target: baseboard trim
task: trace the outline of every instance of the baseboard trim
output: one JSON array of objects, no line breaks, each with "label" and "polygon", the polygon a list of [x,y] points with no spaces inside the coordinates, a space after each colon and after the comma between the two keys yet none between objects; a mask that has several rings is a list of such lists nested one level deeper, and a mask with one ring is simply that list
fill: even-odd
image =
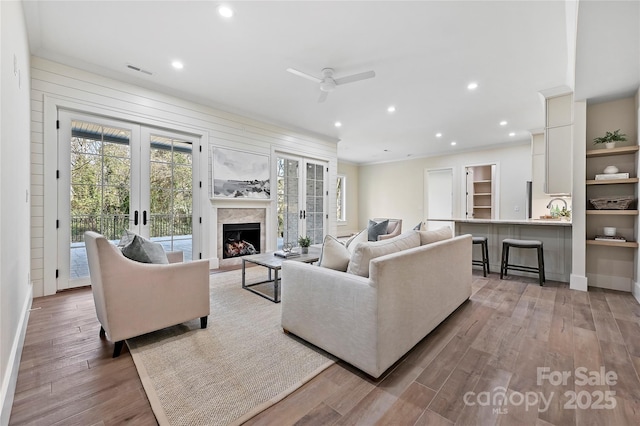
[{"label": "baseboard trim", "polygon": [[28,323],[29,315],[33,299],[33,288],[30,284],[23,306],[23,310],[17,332],[12,345],[6,370],[3,375],[4,379],[2,383],[2,388],[0,388],[0,400],[2,403],[0,413],[0,425],[8,425],[13,403],[22,351],[23,347]]},{"label": "baseboard trim", "polygon": [[640,303],[640,283],[637,282],[633,282],[632,287],[632,293],[636,300]]},{"label": "baseboard trim", "polygon": [[587,291],[588,291],[588,281],[587,277],[573,274],[571,274],[570,277],[570,289],[574,290]]}]

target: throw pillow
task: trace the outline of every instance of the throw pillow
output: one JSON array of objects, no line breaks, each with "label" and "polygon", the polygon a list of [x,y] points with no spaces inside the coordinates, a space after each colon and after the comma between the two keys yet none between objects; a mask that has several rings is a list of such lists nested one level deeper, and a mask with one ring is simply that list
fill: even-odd
[{"label": "throw pillow", "polygon": [[368,237],[368,241],[377,241],[379,235],[383,235],[387,233],[388,223],[389,225],[389,220],[387,219],[380,222],[376,222],[372,220],[369,220],[368,229],[367,227]]},{"label": "throw pillow", "polygon": [[347,272],[353,274],[365,277],[369,277],[369,264],[372,259],[389,254],[421,246],[420,245],[420,238],[417,232],[410,231],[389,239],[373,242],[364,242],[357,244],[352,254],[348,265]]},{"label": "throw pillow", "polygon": [[319,265],[323,267],[339,271],[345,272],[347,269],[351,254],[347,248],[335,238],[329,235],[327,235],[324,240]]},{"label": "throw pillow", "polygon": [[169,264],[168,259],[164,250],[161,244],[150,241],[136,234],[133,237],[122,249],[123,255],[129,259],[143,263],[164,264]]},{"label": "throw pillow", "polygon": [[349,252],[353,252],[354,249],[359,242],[364,242],[368,241],[368,234],[366,228],[355,235],[348,239],[345,245]]},{"label": "throw pillow", "polygon": [[117,245],[117,247],[121,248],[129,244],[137,234],[135,234],[135,233],[125,229],[123,234],[122,235],[120,240]]},{"label": "throw pillow", "polygon": [[425,230],[425,227],[424,222],[420,222],[412,229],[416,231]]},{"label": "throw pillow", "polygon": [[445,226],[438,229],[429,231],[418,231],[420,235],[421,245],[429,244],[435,242],[452,238],[453,234],[452,230],[449,226]]}]

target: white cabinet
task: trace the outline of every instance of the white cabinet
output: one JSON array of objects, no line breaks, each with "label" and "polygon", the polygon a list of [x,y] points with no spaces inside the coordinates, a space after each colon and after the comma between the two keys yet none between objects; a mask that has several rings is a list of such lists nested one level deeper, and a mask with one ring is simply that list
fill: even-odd
[{"label": "white cabinet", "polygon": [[572,113],[573,95],[569,94],[548,98],[546,100],[545,148],[545,194],[570,194],[572,190],[572,134],[573,130]]}]

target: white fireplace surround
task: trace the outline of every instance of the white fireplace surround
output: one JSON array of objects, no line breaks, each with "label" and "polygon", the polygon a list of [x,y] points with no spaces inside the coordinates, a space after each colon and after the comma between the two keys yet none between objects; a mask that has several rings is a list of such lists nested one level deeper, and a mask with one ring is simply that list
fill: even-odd
[{"label": "white fireplace surround", "polygon": [[235,201],[231,200],[227,201],[213,200],[212,219],[212,223],[216,224],[213,230],[213,234],[211,240],[214,246],[214,250],[211,261],[213,268],[240,264],[242,262],[241,257],[224,259],[223,256],[222,240],[223,236],[223,224],[254,223],[260,223],[260,246],[262,252],[272,250],[271,235],[269,231],[269,226],[272,222],[272,205],[270,201],[265,202],[255,201]]}]

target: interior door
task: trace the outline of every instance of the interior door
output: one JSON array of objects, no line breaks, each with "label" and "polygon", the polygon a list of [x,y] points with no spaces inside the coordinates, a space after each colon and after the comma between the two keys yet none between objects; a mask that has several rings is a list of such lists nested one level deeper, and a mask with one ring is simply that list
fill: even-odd
[{"label": "interior door", "polygon": [[298,237],[302,235],[310,236],[312,244],[322,243],[325,234],[327,214],[326,209],[327,201],[326,180],[326,163],[308,159],[279,154],[276,163],[277,190],[276,204],[278,224],[276,248],[281,249],[284,243],[297,246]]},{"label": "interior door", "polygon": [[[428,170],[427,173],[427,219],[428,217],[427,225],[428,229],[435,229],[444,226],[453,226],[453,222],[443,222],[442,219],[452,219],[453,215],[453,169],[442,169],[440,170]],[[430,222],[436,218],[437,221]]]},{"label": "interior door", "polygon": [[60,111],[58,175],[58,230],[57,289],[61,290],[90,284],[83,232],[90,230],[100,233],[116,244],[126,228],[161,243],[166,250],[182,250],[186,261],[193,259],[194,248],[193,227],[196,201],[194,197],[193,185],[197,171],[193,161],[193,145],[198,142],[186,136],[144,127],[135,124],[72,112]]}]

